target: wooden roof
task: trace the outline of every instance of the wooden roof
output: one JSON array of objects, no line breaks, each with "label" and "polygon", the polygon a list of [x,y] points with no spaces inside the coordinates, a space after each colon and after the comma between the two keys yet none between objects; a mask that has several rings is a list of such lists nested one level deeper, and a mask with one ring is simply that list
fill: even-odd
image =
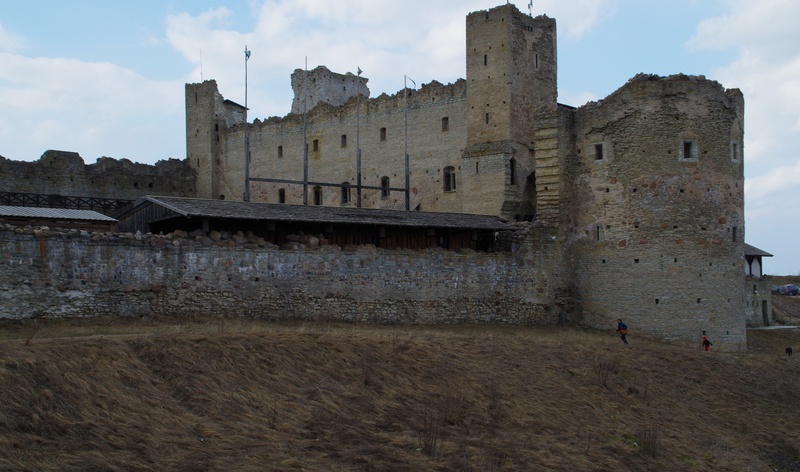
[{"label": "wooden roof", "polygon": [[134,206],[116,215],[121,220],[137,211],[145,205],[158,205],[186,218],[209,218],[292,222],[307,222],[361,225],[437,228],[501,231],[515,229],[502,218],[497,216],[453,213],[442,213],[328,206],[277,204],[159,196],[146,196],[139,199]]},{"label": "wooden roof", "polygon": [[773,255],[746,243],[744,243],[744,252],[745,256],[756,256],[769,257],[773,257]]},{"label": "wooden roof", "polygon": [[0,217],[28,218],[61,220],[88,221],[96,222],[113,223],[117,220],[92,210],[87,210],[56,208],[30,207],[10,206],[0,206]]}]

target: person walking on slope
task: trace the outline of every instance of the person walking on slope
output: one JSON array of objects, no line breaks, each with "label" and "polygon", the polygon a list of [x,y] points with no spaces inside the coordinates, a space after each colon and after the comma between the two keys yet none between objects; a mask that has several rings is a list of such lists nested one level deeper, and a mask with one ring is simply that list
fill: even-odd
[{"label": "person walking on slope", "polygon": [[703,336],[701,344],[705,351],[709,351],[709,349],[712,344],[708,339],[707,336]]},{"label": "person walking on slope", "polygon": [[625,345],[629,345],[628,344],[626,337],[628,330],[627,325],[620,319],[618,319],[618,323],[617,330],[616,330],[619,334],[620,338]]}]

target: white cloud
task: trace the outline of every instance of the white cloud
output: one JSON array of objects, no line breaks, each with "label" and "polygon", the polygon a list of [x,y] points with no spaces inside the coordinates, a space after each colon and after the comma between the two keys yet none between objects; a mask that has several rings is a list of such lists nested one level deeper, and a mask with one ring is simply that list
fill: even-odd
[{"label": "white cloud", "polygon": [[0,26],[0,52],[15,52],[19,50],[23,47],[24,43],[24,39],[22,37],[15,34],[5,29],[1,23]]},{"label": "white cloud", "polygon": [[[598,23],[614,14],[618,3],[614,0],[573,0],[569,1],[557,0],[536,0],[534,4],[535,9],[557,19],[559,32],[565,34],[570,40],[578,40],[594,28]],[[524,11],[527,11],[527,5]]]},{"label": "white cloud", "polygon": [[800,51],[797,47],[800,42],[800,31],[795,24],[800,15],[800,3],[793,0],[773,0],[758,2],[743,0],[728,0],[729,14],[700,22],[693,38],[686,44],[693,49],[733,49],[737,56],[734,61],[714,72],[714,76],[725,84],[736,84],[743,92],[745,99],[745,186],[747,233],[748,241],[774,254],[775,258],[769,261],[770,267],[779,267],[773,273],[793,274],[798,272],[796,235],[800,229],[800,220],[785,217],[792,214],[791,208],[799,201],[800,161],[797,150],[800,146]]},{"label": "white cloud", "polygon": [[[153,149],[153,137],[164,136],[164,129],[174,128],[174,132],[182,132],[183,83],[177,82],[160,82],[150,81],[131,71],[109,63],[90,63],[72,59],[31,58],[0,52],[0,110],[0,142],[4,142],[3,155],[8,158],[26,160],[34,159],[47,149],[69,150],[79,152],[87,160],[104,155],[150,163],[168,157],[183,157],[182,149],[164,142],[165,155],[153,156],[146,149]],[[149,134],[138,134],[135,129],[143,125]],[[19,130],[25,130],[25,136],[19,136]],[[36,155],[31,155],[31,148],[36,149]]]}]

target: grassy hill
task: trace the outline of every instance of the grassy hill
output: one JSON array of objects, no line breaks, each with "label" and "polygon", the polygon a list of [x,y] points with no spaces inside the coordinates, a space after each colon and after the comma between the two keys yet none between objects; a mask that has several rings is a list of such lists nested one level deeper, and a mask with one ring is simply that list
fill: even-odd
[{"label": "grassy hill", "polygon": [[[159,321],[28,322],[0,326],[0,470],[351,471],[509,471],[513,470],[800,471],[800,334],[797,330],[752,331],[747,353],[702,352],[696,347],[663,343],[632,334],[627,348],[610,332],[479,327],[424,328],[205,320]],[[785,356],[785,346],[794,345],[797,355]]]}]

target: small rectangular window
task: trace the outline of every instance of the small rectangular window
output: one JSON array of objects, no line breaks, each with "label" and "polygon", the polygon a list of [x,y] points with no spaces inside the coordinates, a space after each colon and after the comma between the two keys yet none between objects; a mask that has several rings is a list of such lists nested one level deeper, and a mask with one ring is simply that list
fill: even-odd
[{"label": "small rectangular window", "polygon": [[488,55],[484,55],[484,65],[488,65]]},{"label": "small rectangular window", "polygon": [[285,189],[279,189],[279,203],[284,204],[282,203],[286,203],[286,200]]},{"label": "small rectangular window", "polygon": [[485,123],[488,124],[489,124],[489,113],[486,113],[485,116]]},{"label": "small rectangular window", "polygon": [[340,139],[341,145],[341,147],[344,148],[347,146],[347,136],[348,135],[345,134],[341,135],[341,141]]},{"label": "small rectangular window", "polygon": [[319,141],[320,140],[317,139],[313,140],[313,145],[312,150],[316,152],[319,151]]},{"label": "small rectangular window", "polygon": [[539,57],[537,52],[534,56],[534,61],[535,69],[538,69],[539,67]]},{"label": "small rectangular window", "polygon": [[595,157],[596,160],[603,160],[605,156],[604,155],[604,147],[602,143],[598,143],[594,145]]},{"label": "small rectangular window", "polygon": [[443,117],[442,120],[442,131],[448,131],[449,129],[449,117]]},{"label": "small rectangular window", "polygon": [[283,147],[284,146],[280,145],[278,147],[278,158],[282,158],[283,156]]},{"label": "small rectangular window", "polygon": [[680,159],[685,160],[695,160],[698,158],[698,154],[697,145],[696,141],[690,140],[684,140],[682,143]]},{"label": "small rectangular window", "polygon": [[735,162],[739,162],[739,146],[737,142],[732,142],[731,149],[731,160]]},{"label": "small rectangular window", "polygon": [[382,128],[380,128],[380,141],[386,141],[386,128],[384,127]]}]

